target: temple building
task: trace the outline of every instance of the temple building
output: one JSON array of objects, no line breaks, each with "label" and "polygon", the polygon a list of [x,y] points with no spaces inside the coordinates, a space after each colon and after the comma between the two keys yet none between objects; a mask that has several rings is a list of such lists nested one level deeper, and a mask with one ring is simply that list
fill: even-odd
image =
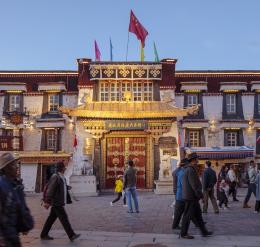
[{"label": "temple building", "polygon": [[170,193],[172,189],[171,171],[178,163],[184,152],[197,151],[202,166],[207,158],[212,161],[214,167],[218,170],[225,164],[236,164],[242,175],[251,159],[255,159],[260,164],[260,144],[256,141],[260,134],[260,71],[181,71],[175,70],[177,59],[164,59],[157,63],[151,62],[94,62],[89,59],[78,59],[78,71],[0,71],[0,152],[12,151],[21,158],[20,173],[27,191],[40,192],[55,169],[55,164],[59,161],[63,161],[68,165],[67,176],[76,194],[96,195],[99,191],[113,189],[116,176],[123,174],[129,159],[134,161],[137,171],[137,188],[147,190],[153,190],[157,193]]}]

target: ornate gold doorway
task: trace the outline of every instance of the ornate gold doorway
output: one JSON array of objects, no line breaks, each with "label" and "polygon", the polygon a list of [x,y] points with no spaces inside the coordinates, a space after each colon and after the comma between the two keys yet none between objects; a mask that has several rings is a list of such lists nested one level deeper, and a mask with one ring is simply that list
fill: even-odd
[{"label": "ornate gold doorway", "polygon": [[125,170],[127,166],[126,164],[128,160],[133,160],[137,171],[137,188],[146,188],[146,168],[148,159],[147,154],[148,146],[148,139],[146,135],[140,136],[136,135],[130,136],[108,136],[106,139],[106,155],[103,160],[105,160],[105,187],[108,189],[114,188],[116,175],[123,175]]}]

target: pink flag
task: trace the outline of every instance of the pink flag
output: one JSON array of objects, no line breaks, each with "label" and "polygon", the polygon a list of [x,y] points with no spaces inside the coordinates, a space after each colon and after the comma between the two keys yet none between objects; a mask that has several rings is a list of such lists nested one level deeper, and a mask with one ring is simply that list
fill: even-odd
[{"label": "pink flag", "polygon": [[260,143],[260,136],[259,136],[256,141],[259,145]]},{"label": "pink flag", "polygon": [[95,45],[95,59],[96,61],[100,61],[101,55],[98,45],[96,41],[96,39],[94,43]]}]

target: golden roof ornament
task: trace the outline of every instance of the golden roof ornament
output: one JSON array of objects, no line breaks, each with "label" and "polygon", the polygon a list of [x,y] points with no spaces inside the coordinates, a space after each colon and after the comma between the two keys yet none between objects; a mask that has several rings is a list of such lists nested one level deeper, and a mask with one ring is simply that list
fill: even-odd
[{"label": "golden roof ornament", "polygon": [[123,97],[124,101],[129,102],[132,100],[132,93],[130,91],[126,91],[125,93],[124,91],[124,96]]}]

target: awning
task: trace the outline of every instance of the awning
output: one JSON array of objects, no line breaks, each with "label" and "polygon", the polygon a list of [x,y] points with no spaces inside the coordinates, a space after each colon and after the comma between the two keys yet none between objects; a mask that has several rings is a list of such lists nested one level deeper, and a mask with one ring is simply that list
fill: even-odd
[{"label": "awning", "polygon": [[195,81],[191,82],[181,82],[181,89],[179,90],[184,91],[206,91],[208,90],[207,83],[208,82],[200,81]]},{"label": "awning", "polygon": [[237,146],[235,147],[198,147],[190,148],[186,148],[184,149],[189,150],[192,152],[196,152],[199,156],[200,159],[236,159],[253,158],[254,156],[254,149],[246,146]]},{"label": "awning", "polygon": [[82,106],[75,108],[64,107],[60,107],[61,112],[70,116],[83,117],[89,118],[112,119],[142,119],[165,118],[172,118],[186,116],[190,114],[197,114],[199,109],[199,105],[194,105],[194,106],[183,109],[170,105],[170,103],[158,101],[142,102],[100,102],[93,102],[91,101]]},{"label": "awning", "polygon": [[0,91],[25,91],[25,92],[27,91],[26,84],[27,83],[17,82],[1,82],[0,87]]},{"label": "awning", "polygon": [[55,164],[55,163],[64,161],[66,163],[68,162],[72,155],[71,153],[66,153],[62,151],[57,152],[57,153],[50,151],[19,151],[14,154],[15,156],[20,158],[21,163],[31,164],[35,164],[39,163],[44,164]]},{"label": "awning", "polygon": [[38,89],[38,91],[66,91],[66,88],[64,82],[48,82],[50,83],[39,84]]},{"label": "awning", "polygon": [[253,91],[260,90],[260,81],[252,81],[251,84],[251,91]]},{"label": "awning", "polygon": [[247,91],[247,83],[245,82],[221,82],[220,91],[230,91],[234,90],[243,91]]}]

